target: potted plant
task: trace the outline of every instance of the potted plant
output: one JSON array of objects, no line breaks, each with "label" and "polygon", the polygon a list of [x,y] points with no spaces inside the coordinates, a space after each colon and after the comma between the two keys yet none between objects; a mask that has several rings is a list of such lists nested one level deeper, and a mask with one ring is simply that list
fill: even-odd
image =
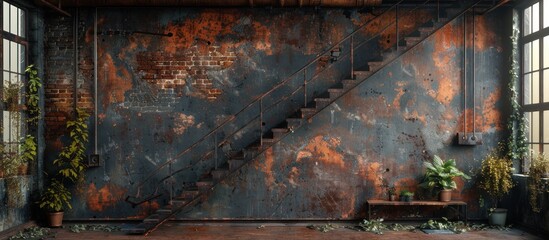
[{"label": "potted plant", "polygon": [[528,191],[529,195],[529,200],[532,210],[537,213],[541,212],[541,207],[538,200],[540,194],[546,191],[546,187],[542,178],[546,178],[549,171],[549,159],[543,152],[538,154],[533,154],[531,165],[529,171],[527,182]]},{"label": "potted plant", "polygon": [[48,187],[44,191],[40,197],[39,204],[39,208],[46,210],[46,216],[48,220],[49,226],[54,227],[58,227],[62,226],[62,222],[64,213],[63,210],[66,207],[70,209],[72,208],[70,201],[72,195],[71,194],[62,182],[56,179],[52,179]]},{"label": "potted plant", "polygon": [[4,109],[8,110],[9,111],[19,111],[19,107],[20,95],[22,87],[21,84],[17,83],[9,83],[3,88],[2,95],[2,96],[4,104]]},{"label": "potted plant", "polygon": [[483,161],[481,167],[479,188],[483,190],[491,198],[492,206],[489,210],[489,223],[492,225],[497,225],[504,226],[506,221],[507,209],[497,208],[498,201],[509,192],[514,185],[512,178],[512,161],[503,155],[505,154],[499,154],[495,151],[487,156]]},{"label": "potted plant", "polygon": [[45,209],[48,217],[50,216],[61,219],[60,222],[57,218],[50,221],[51,226],[59,227],[62,222],[63,212],[64,206],[71,208],[70,202],[71,194],[68,190],[65,184],[76,183],[83,181],[84,177],[85,164],[84,163],[86,147],[88,140],[88,130],[86,121],[90,115],[81,109],[77,109],[76,119],[67,122],[67,128],[69,131],[70,142],[68,146],[63,147],[57,159],[52,162],[57,169],[56,174],[46,189],[42,194],[38,203],[41,208]]},{"label": "potted plant", "polygon": [[395,201],[396,199],[396,190],[395,186],[390,186],[389,188],[388,186],[387,193],[389,197],[389,201]]},{"label": "potted plant", "polygon": [[400,201],[409,202],[413,201],[414,193],[407,190],[402,190],[400,194]]},{"label": "potted plant", "polygon": [[439,157],[435,155],[432,162],[424,162],[424,166],[426,167],[426,172],[423,183],[420,184],[420,186],[427,188],[433,189],[439,191],[439,201],[447,202],[451,200],[451,191],[457,188],[457,184],[453,179],[456,177],[460,177],[467,180],[471,178],[457,168],[455,160],[451,159],[444,161]]}]

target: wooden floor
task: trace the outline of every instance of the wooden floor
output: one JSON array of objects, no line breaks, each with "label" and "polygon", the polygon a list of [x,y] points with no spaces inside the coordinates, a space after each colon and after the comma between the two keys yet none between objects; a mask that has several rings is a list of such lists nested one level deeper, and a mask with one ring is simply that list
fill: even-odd
[{"label": "wooden floor", "polygon": [[393,232],[389,231],[382,235],[377,235],[372,233],[360,232],[344,228],[337,229],[326,233],[306,228],[306,224],[296,224],[268,223],[264,224],[246,223],[234,224],[236,223],[223,223],[197,224],[170,222],[165,224],[155,231],[146,237],[139,235],[126,235],[121,232],[88,232],[74,233],[70,232],[66,229],[55,229],[55,239],[99,239],[103,240],[110,239],[181,239],[206,240],[218,239],[259,240],[264,239],[268,240],[291,239],[299,240],[312,239],[333,239],[340,240],[363,239],[435,239],[439,240],[452,239],[466,240],[483,239],[544,239],[514,228],[510,231],[489,230],[468,232],[461,234],[443,235],[439,234],[435,235],[430,235],[420,232]]}]

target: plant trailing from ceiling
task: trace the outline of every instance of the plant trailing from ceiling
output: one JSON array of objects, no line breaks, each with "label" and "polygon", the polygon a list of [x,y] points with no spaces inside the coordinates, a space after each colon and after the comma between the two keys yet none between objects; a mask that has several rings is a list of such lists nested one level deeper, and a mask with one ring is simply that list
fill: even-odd
[{"label": "plant trailing from ceiling", "polygon": [[84,161],[86,156],[85,152],[88,141],[88,127],[86,122],[89,116],[89,114],[82,109],[77,109],[76,119],[67,122],[67,129],[69,130],[70,144],[64,147],[59,154],[59,157],[53,161],[53,164],[59,168],[59,174],[65,178],[75,182],[83,180],[85,167],[86,167]]},{"label": "plant trailing from ceiling", "polygon": [[490,153],[483,161],[481,167],[479,188],[485,191],[490,197],[492,201],[493,208],[497,208],[498,201],[510,191],[514,185],[512,177],[512,170],[513,172],[512,162],[504,152],[504,146],[500,143],[498,148]]},{"label": "plant trailing from ceiling", "polygon": [[38,72],[34,65],[30,65],[24,70],[28,75],[27,89],[26,100],[26,107],[28,115],[27,118],[27,122],[31,124],[36,126],[40,117],[39,98],[39,90],[42,86],[41,80],[38,76]]},{"label": "plant trailing from ceiling", "polygon": [[528,153],[528,150],[526,134],[526,120],[520,109],[519,90],[518,91],[519,77],[519,59],[518,41],[519,37],[518,18],[515,14],[513,17],[513,31],[510,37],[512,44],[512,48],[510,60],[511,66],[510,71],[509,69],[510,80],[508,85],[511,103],[511,114],[509,118],[507,126],[510,132],[510,137],[507,143],[507,157],[513,161],[520,161],[524,160]]}]

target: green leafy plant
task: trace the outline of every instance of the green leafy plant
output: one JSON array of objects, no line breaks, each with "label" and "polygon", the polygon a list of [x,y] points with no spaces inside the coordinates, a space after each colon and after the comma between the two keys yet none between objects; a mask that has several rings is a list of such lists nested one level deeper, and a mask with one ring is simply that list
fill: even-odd
[{"label": "green leafy plant", "polygon": [[432,162],[424,162],[424,166],[426,167],[426,173],[424,177],[424,182],[419,185],[423,187],[440,190],[445,189],[456,189],[457,187],[456,183],[453,179],[456,177],[460,177],[467,180],[471,178],[464,173],[459,170],[456,166],[456,162],[453,158],[446,161],[443,161],[439,156],[435,155]]},{"label": "green leafy plant", "polygon": [[2,90],[2,99],[4,102],[8,111],[19,111],[19,103],[21,92],[22,86],[21,84],[16,82],[12,83],[10,82],[5,85]]},{"label": "green leafy plant", "polygon": [[394,195],[396,195],[396,188],[394,185],[387,188],[387,193],[389,196]]},{"label": "green leafy plant", "polygon": [[73,224],[75,225],[71,225],[67,228],[72,232],[77,233],[85,231],[95,231],[108,232],[112,232],[121,231],[121,228],[117,226],[102,224]]},{"label": "green leafy plant", "polygon": [[40,117],[39,98],[39,90],[42,86],[41,80],[38,76],[38,72],[34,65],[30,65],[24,70],[28,75],[27,89],[26,100],[26,107],[28,114],[27,118],[27,122],[31,124],[36,125]]},{"label": "green leafy plant", "polygon": [[543,153],[539,153],[532,157],[532,160],[529,173],[529,176],[527,180],[527,184],[529,197],[529,201],[532,211],[539,213],[542,210],[539,201],[539,195],[545,192],[548,192],[548,189],[546,185],[546,181],[541,179],[549,172],[549,157]]},{"label": "green leafy plant", "polygon": [[367,220],[363,220],[356,228],[357,230],[362,231],[370,232],[381,235],[382,234],[389,229],[386,224],[383,223],[384,219],[380,218],[380,219]]},{"label": "green leafy plant", "polygon": [[48,228],[44,228],[35,226],[33,227],[27,228],[8,238],[9,240],[30,239],[44,239],[48,237],[54,237],[50,235],[52,233],[50,229]]},{"label": "green leafy plant", "polygon": [[400,192],[400,196],[411,197],[415,196],[414,195],[414,193],[407,190],[403,190]]},{"label": "green leafy plant", "polygon": [[481,167],[480,177],[480,181],[478,187],[483,190],[491,198],[494,209],[497,207],[497,202],[511,190],[514,185],[512,178],[512,169],[513,171],[512,162],[506,156],[502,156],[503,148],[500,144],[498,150],[494,151],[487,156],[483,161]]},{"label": "green leafy plant", "polygon": [[322,232],[329,232],[334,230],[337,229],[341,228],[341,226],[328,223],[329,224],[319,225],[311,225],[307,226],[307,228],[315,230]]},{"label": "green leafy plant", "polygon": [[469,228],[466,224],[460,221],[454,222],[448,221],[448,219],[443,217],[441,221],[432,220],[432,219],[425,223],[421,224],[420,228],[423,229],[444,230],[449,230],[455,233],[462,233],[466,232]]},{"label": "green leafy plant", "polygon": [[64,147],[59,154],[59,157],[52,162],[59,170],[59,174],[65,178],[75,182],[82,180],[84,175],[85,166],[84,161],[86,156],[85,151],[89,140],[88,137],[88,127],[86,122],[89,116],[90,115],[81,109],[77,109],[77,115],[75,120],[69,121],[67,123],[67,129],[69,130],[70,144]]},{"label": "green leafy plant", "polygon": [[56,179],[52,179],[48,187],[44,191],[41,196],[39,202],[39,207],[49,212],[59,212],[66,208],[72,209],[72,205],[70,204],[70,200],[72,196],[68,189],[67,189],[63,183]]},{"label": "green leafy plant", "polygon": [[27,135],[23,140],[23,142],[21,146],[21,160],[24,162],[31,162],[35,160],[37,153],[37,145],[36,141],[34,137],[30,135]]}]

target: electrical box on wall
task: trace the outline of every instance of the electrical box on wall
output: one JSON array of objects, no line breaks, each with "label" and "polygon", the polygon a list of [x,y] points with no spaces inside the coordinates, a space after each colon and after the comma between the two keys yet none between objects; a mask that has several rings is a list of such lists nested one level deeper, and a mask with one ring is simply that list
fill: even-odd
[{"label": "electrical box on wall", "polygon": [[90,167],[97,167],[101,166],[100,159],[100,158],[98,154],[91,154],[88,158],[87,166]]},{"label": "electrical box on wall", "polygon": [[480,132],[474,132],[476,133],[470,132],[465,133],[463,132],[458,132],[458,144],[461,145],[468,145],[472,146],[477,145],[482,145],[482,133]]}]

